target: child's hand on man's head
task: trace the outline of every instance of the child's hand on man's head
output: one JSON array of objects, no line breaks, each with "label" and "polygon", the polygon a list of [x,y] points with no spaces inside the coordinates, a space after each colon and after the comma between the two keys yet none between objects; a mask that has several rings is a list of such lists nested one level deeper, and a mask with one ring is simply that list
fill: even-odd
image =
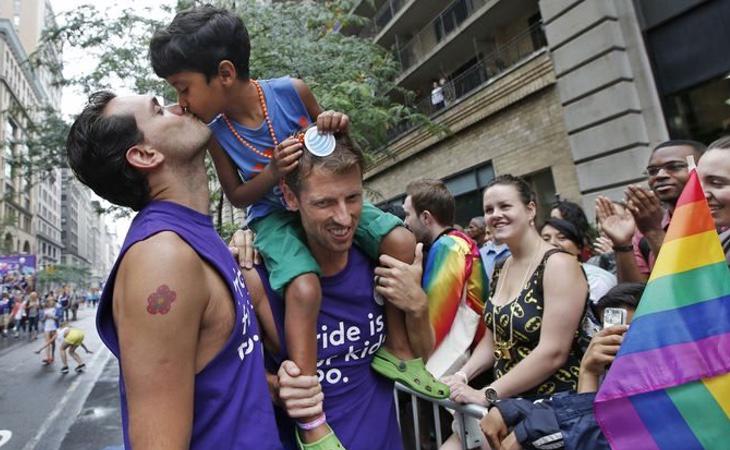
[{"label": "child's hand on man's head", "polygon": [[303,150],[303,143],[296,137],[289,137],[276,146],[273,152],[271,162],[268,166],[277,180],[294,170],[297,166]]},{"label": "child's hand on man's head", "polygon": [[347,130],[349,126],[349,118],[345,113],[329,110],[320,113],[316,120],[317,129],[322,132],[334,133]]}]

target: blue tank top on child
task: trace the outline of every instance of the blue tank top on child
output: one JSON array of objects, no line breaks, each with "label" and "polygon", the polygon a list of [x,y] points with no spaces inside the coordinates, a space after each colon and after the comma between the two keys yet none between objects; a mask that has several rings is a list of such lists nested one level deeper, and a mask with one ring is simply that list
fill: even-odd
[{"label": "blue tank top on child", "polygon": [[[374,266],[364,253],[353,246],[349,253],[348,264],[340,273],[329,277],[321,277],[322,301],[317,324],[317,335],[318,355],[317,368],[324,395],[324,408],[328,422],[347,450],[399,450],[403,447],[397,422],[393,394],[393,382],[376,374],[370,367],[374,354],[385,341],[385,320],[383,307],[375,302],[373,288]],[[266,289],[282,347],[280,354],[267,356],[277,367],[287,354],[284,336],[284,301],[270,289],[265,269],[259,267],[259,273]],[[276,411],[282,440],[287,448],[296,449],[293,442],[294,432],[293,423],[280,411]]]},{"label": "blue tank top on child", "polygon": [[[289,76],[270,80],[258,80],[264,94],[268,112],[277,140],[281,142],[307,126],[313,121],[295,88]],[[264,170],[271,159],[253,151],[240,142],[236,136],[232,133],[223,117],[219,115],[208,126],[221,147],[235,164],[243,181],[247,182]],[[273,151],[274,145],[266,120],[256,129],[248,128],[229,118],[231,124],[240,136],[262,153],[270,155]],[[281,191],[278,184],[261,199],[247,208],[247,221],[250,222],[258,218],[263,217],[276,210],[286,209]]]},{"label": "blue tank top on child", "polygon": [[[210,217],[181,205],[169,202],[155,201],[146,206],[133,220],[120,253],[103,291],[97,317],[97,328],[104,343],[119,360],[121,354],[112,312],[114,282],[119,265],[127,250],[134,244],[160,232],[169,231],[176,233],[205,261],[216,270],[227,286],[234,301],[235,311],[234,327],[227,342],[215,358],[195,377],[193,422],[190,449],[281,449],[264,370],[262,343],[258,325],[247,290],[237,264],[227,247],[215,231]],[[126,402],[123,373],[120,369],[120,389],[124,442],[126,449],[131,449],[128,432],[128,412]]]}]

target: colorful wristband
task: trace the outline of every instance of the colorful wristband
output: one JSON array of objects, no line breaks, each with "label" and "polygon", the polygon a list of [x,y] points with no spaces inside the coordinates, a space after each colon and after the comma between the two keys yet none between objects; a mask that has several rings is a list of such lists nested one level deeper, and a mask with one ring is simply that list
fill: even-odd
[{"label": "colorful wristband", "polygon": [[320,417],[310,422],[303,423],[299,421],[296,422],[297,426],[301,429],[306,431],[310,431],[326,423],[326,416],[324,412],[323,412]]}]

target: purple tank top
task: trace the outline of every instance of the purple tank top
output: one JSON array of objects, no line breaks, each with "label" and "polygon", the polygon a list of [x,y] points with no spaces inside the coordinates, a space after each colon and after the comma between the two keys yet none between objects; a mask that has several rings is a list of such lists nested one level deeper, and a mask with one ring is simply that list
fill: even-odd
[{"label": "purple tank top", "polygon": [[[217,271],[228,287],[235,302],[235,322],[230,337],[220,352],[195,378],[193,426],[190,449],[281,449],[267,385],[265,380],[262,345],[258,326],[249,295],[238,267],[227,247],[215,231],[210,217],[181,205],[169,202],[154,201],[141,210],[133,220],[120,253],[103,291],[97,317],[97,328],[104,343],[119,360],[120,356],[119,342],[112,314],[114,282],[119,265],[127,250],[134,244],[162,231],[172,231],[185,241],[205,261]],[[123,376],[120,369],[120,391],[125,449],[131,449],[128,433],[128,417]]]},{"label": "purple tank top", "polygon": [[[325,395],[324,407],[328,422],[347,450],[399,450],[403,448],[396,417],[392,382],[376,374],[370,367],[373,356],[385,340],[385,320],[383,307],[374,302],[373,287],[374,266],[364,253],[352,246],[346,268],[334,276],[321,278],[323,297],[317,327],[318,360],[317,364],[318,374]],[[270,289],[265,269],[258,268],[268,296],[282,347],[281,355],[268,355],[278,365],[287,355],[284,336],[284,301]],[[290,440],[294,435],[293,423],[285,415],[277,411],[282,440],[287,448],[296,448]]]}]

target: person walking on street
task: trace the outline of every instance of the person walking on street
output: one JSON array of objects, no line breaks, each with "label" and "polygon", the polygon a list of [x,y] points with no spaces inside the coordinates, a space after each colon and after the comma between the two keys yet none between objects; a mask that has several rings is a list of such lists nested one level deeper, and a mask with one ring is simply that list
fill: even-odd
[{"label": "person walking on street", "polygon": [[50,296],[46,303],[43,312],[44,328],[43,330],[45,334],[47,344],[51,344],[46,347],[46,357],[42,361],[44,365],[47,365],[53,363],[55,350],[55,345],[54,340],[58,326],[56,320],[56,311],[57,313],[56,303],[52,296]]},{"label": "person walking on street", "polygon": [[40,304],[37,292],[34,291],[29,294],[27,303],[26,308],[26,312],[28,324],[28,332],[29,340],[35,340],[37,336],[38,332],[38,326],[40,311]]}]

